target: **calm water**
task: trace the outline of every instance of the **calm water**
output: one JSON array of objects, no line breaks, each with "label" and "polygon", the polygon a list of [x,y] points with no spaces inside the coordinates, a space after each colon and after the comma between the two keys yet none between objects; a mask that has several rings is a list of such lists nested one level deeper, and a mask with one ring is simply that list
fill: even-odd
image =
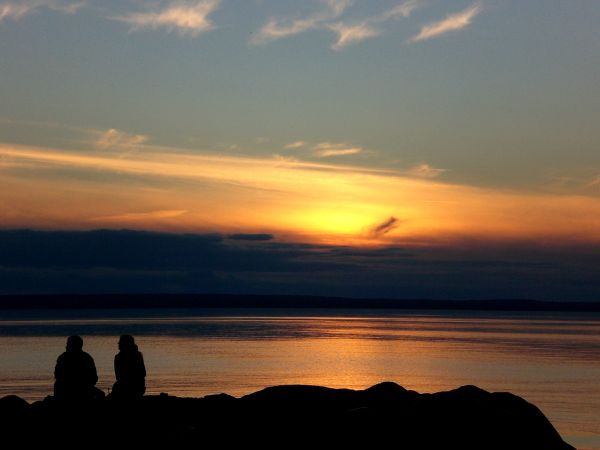
[{"label": "calm water", "polygon": [[17,394],[29,400],[40,399],[51,392],[53,367],[57,355],[63,351],[65,336],[78,333],[85,338],[85,349],[95,358],[100,378],[99,386],[107,391],[113,382],[112,365],[118,334],[134,334],[145,357],[149,375],[147,381],[149,393],[168,392],[175,395],[196,396],[220,392],[241,395],[275,384],[314,384],[335,387],[364,388],[383,380],[393,380],[410,389],[427,392],[451,389],[466,384],[475,384],[491,391],[511,391],[538,405],[568,441],[581,449],[600,449],[600,315],[552,314],[509,314],[401,311],[283,311],[201,310],[90,312],[0,312],[0,395]]}]

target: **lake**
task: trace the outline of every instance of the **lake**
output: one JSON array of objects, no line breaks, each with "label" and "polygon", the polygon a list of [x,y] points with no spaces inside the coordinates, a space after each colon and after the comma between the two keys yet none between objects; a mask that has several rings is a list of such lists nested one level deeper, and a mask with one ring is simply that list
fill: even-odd
[{"label": "lake", "polygon": [[134,334],[146,361],[148,393],[168,392],[173,395],[196,396],[224,392],[239,396],[275,384],[309,384],[360,389],[388,379],[421,393],[452,389],[465,384],[474,384],[490,391],[511,391],[539,406],[565,439],[579,449],[600,449],[600,315],[589,313],[503,313],[428,311],[346,310],[239,310],[195,309],[191,310],[49,311],[0,311],[0,395],[16,394],[30,400],[39,400],[52,392],[54,360],[64,349],[66,335],[80,334],[85,340],[84,347],[95,359],[100,379],[98,386],[107,392],[114,380],[112,365],[119,334]]}]

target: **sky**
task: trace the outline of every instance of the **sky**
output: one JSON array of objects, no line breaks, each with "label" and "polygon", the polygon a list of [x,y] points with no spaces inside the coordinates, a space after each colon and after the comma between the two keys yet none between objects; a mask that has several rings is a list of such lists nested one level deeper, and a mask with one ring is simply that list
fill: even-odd
[{"label": "sky", "polygon": [[[0,0],[0,243],[0,293],[47,292],[169,292],[304,293],[328,295],[448,298],[535,298],[565,300],[600,300],[600,165],[600,94],[600,3],[596,0],[559,1],[365,0],[146,0]],[[158,252],[152,265],[137,241],[149,246],[166,245],[177,257]],[[100,243],[104,239],[134,249],[130,261]],[[189,245],[214,256],[199,260],[183,251]]]}]

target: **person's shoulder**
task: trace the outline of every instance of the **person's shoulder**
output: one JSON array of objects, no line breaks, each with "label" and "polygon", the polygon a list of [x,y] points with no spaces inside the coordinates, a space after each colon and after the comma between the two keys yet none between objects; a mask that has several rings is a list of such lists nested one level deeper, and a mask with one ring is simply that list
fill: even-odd
[{"label": "person's shoulder", "polygon": [[65,359],[67,356],[66,352],[61,353],[57,358],[57,361],[61,361]]}]

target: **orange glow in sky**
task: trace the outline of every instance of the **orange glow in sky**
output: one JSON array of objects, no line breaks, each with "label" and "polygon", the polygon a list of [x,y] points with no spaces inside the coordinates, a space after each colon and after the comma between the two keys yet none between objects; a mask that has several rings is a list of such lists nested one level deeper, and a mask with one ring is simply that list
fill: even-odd
[{"label": "orange glow in sky", "polygon": [[[144,150],[135,152],[91,151],[83,152],[0,144],[0,226],[7,228],[27,227],[57,229],[127,228],[183,232],[272,232],[282,239],[361,245],[385,244],[399,241],[417,243],[469,237],[499,240],[520,239],[598,242],[600,238],[600,199],[590,196],[495,190],[411,177],[399,172],[367,169],[359,167],[291,161],[272,158],[249,158],[230,156],[190,154],[174,149],[147,146]],[[393,218],[393,224],[378,231],[377,226]]]}]

